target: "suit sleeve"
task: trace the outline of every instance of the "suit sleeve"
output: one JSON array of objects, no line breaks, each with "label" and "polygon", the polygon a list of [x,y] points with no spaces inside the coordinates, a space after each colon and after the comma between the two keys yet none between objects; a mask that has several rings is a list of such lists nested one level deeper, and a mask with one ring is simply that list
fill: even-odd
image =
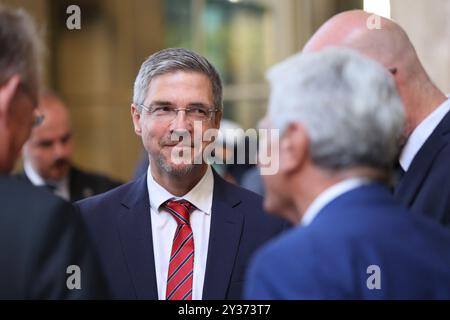
[{"label": "suit sleeve", "polygon": [[268,269],[267,266],[265,257],[259,252],[251,262],[249,269],[246,276],[246,282],[244,290],[244,299],[257,300],[269,300],[280,299],[280,296],[277,297],[276,290],[272,282],[276,281],[273,276]]},{"label": "suit sleeve", "polygon": [[81,218],[72,205],[58,200],[51,204],[39,217],[35,216],[29,224],[30,233],[33,237],[33,244],[28,255],[29,259],[27,263],[28,273],[28,279],[26,283],[28,287],[28,298],[39,299],[104,299],[109,297],[108,292],[96,253],[92,246]]}]

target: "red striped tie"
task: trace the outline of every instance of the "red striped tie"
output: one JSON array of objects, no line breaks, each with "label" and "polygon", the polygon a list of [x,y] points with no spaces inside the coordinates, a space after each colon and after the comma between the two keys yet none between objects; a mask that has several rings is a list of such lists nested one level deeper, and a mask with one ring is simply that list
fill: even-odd
[{"label": "red striped tie", "polygon": [[178,225],[174,237],[169,265],[166,293],[166,300],[192,300],[193,269],[194,259],[194,244],[193,233],[190,224],[190,213],[195,207],[186,200],[174,201],[168,200],[163,206],[175,219]]}]

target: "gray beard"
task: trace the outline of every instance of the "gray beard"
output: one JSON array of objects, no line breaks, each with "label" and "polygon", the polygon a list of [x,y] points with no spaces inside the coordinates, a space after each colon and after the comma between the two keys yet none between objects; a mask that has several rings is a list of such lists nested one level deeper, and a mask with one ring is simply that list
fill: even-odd
[{"label": "gray beard", "polygon": [[157,166],[164,171],[169,174],[178,177],[183,177],[188,175],[193,171],[194,165],[192,164],[184,166],[185,167],[177,168],[173,167],[170,163],[165,162],[165,161],[162,155],[160,155],[157,159]]}]

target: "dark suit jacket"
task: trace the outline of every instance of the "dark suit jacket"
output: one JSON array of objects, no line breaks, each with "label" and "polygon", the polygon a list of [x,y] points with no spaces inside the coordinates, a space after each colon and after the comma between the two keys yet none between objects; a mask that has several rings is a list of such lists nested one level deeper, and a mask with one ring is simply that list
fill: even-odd
[{"label": "dark suit jacket", "polygon": [[450,227],[450,113],[448,113],[441,122],[416,155],[413,160],[408,170],[397,185],[394,194],[396,199],[413,211],[423,213],[442,224]]},{"label": "dark suit jacket", "polygon": [[[88,197],[108,191],[122,184],[121,182],[111,179],[105,176],[89,172],[83,171],[73,166],[72,165],[69,175],[69,183],[70,201],[74,202]],[[31,182],[24,172],[20,174],[19,173],[18,178],[31,183]]]},{"label": "dark suit jacket", "polygon": [[[86,228],[80,216],[75,211],[72,205],[44,191],[11,177],[0,176],[0,299],[59,299],[76,298],[87,299],[108,297],[103,274],[101,273],[99,260],[87,235]],[[81,273],[81,290],[68,290],[66,284],[68,278],[74,272],[66,273],[69,265],[76,265],[80,267]]]},{"label": "dark suit jacket", "polygon": [[[158,299],[153,248],[149,198],[146,180],[146,174],[137,180],[101,195],[90,198],[77,203],[85,219],[99,251],[104,268],[115,298],[126,299]],[[262,198],[251,192],[228,183],[214,173],[214,188],[210,235],[203,292],[203,299],[240,299],[243,286],[244,275],[250,255],[264,242],[280,232],[284,225],[281,221],[265,214],[262,209]]]},{"label": "dark suit jacket", "polygon": [[[427,218],[406,210],[394,200],[388,189],[378,183],[360,187],[343,194],[326,205],[318,214],[308,227],[299,226],[279,237],[258,252],[250,265],[246,290],[246,297],[252,299],[450,299],[450,231]],[[379,266],[381,289],[369,289],[367,282],[374,286],[376,273],[368,267],[374,265]]]}]

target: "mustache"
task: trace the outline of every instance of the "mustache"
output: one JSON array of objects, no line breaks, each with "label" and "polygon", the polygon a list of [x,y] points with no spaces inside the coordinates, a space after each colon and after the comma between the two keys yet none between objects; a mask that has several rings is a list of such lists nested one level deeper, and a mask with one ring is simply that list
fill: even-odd
[{"label": "mustache", "polygon": [[55,167],[69,166],[70,164],[70,160],[63,158],[58,158],[60,159],[56,159],[53,163],[52,166]]},{"label": "mustache", "polygon": [[192,138],[189,133],[173,133],[172,135],[164,137],[159,142],[160,146],[174,146],[179,145],[187,147],[194,147],[194,142]]}]

